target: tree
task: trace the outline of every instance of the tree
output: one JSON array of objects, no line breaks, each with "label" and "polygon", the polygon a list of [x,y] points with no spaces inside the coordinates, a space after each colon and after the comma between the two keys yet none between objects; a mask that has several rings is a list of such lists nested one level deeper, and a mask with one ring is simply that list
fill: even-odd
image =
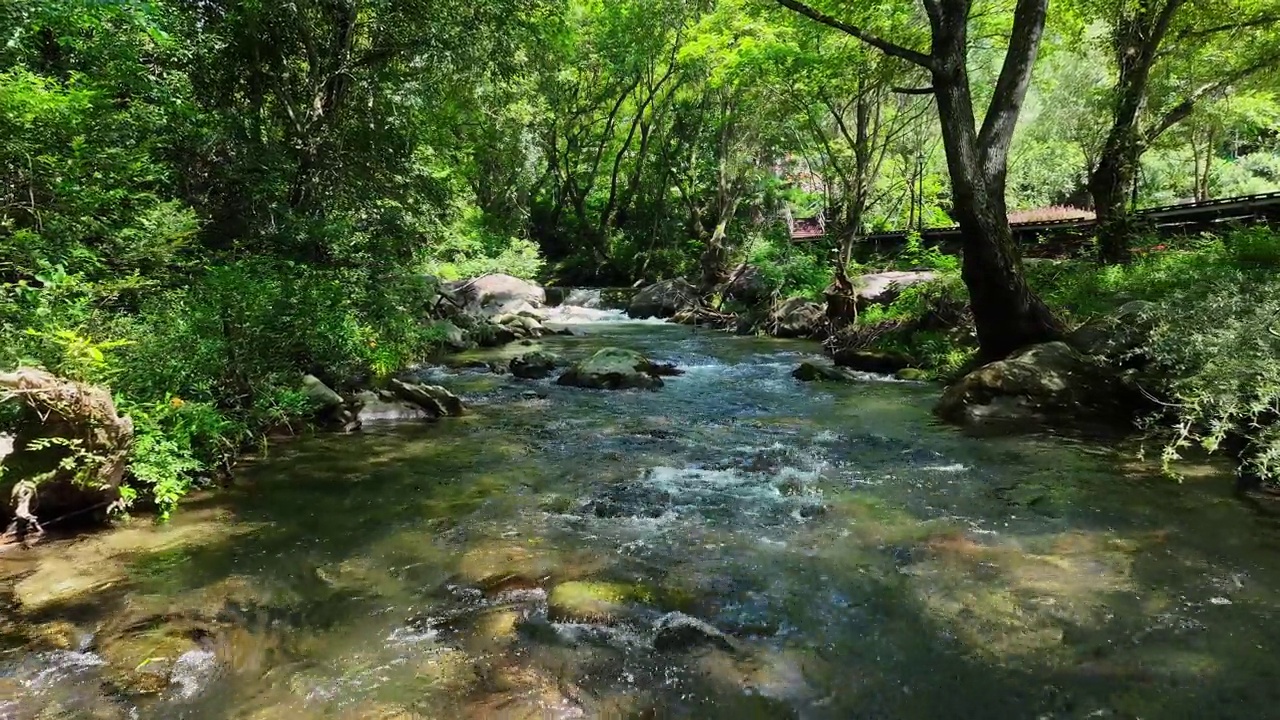
[{"label": "tree", "polygon": [[1024,346],[1061,337],[1061,323],[1027,284],[1007,217],[1005,193],[1009,149],[1043,34],[1049,0],[1017,0],[1004,61],[981,127],[977,126],[968,66],[969,30],[973,0],[922,0],[932,38],[928,53],[892,41],[795,0],[776,0],[779,4],[854,37],[888,55],[924,70],[931,80],[930,91],[936,99],[952,188],[953,212],[965,238],[962,274],[967,287],[978,333],[982,360],[997,360]]},{"label": "tree", "polygon": [[[1127,258],[1127,237],[1131,234],[1128,211],[1141,156],[1163,134],[1238,83],[1280,63],[1280,33],[1273,28],[1280,24],[1280,4],[1272,0],[1213,0],[1195,3],[1184,0],[1108,0],[1083,5],[1087,17],[1102,16],[1108,24],[1108,39],[1117,74],[1111,98],[1110,127],[1088,182],[1100,226],[1099,253],[1104,262],[1124,262]],[[1249,32],[1250,42],[1241,42],[1245,30]],[[1270,28],[1260,37],[1260,28]]]}]

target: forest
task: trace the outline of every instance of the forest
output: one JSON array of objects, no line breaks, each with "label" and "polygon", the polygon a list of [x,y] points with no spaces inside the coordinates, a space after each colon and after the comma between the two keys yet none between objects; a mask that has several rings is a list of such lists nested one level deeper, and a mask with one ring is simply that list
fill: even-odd
[{"label": "forest", "polygon": [[[782,0],[294,0],[283,2],[140,0],[5,0],[0,18],[0,369],[36,365],[73,381],[104,385],[133,424],[129,489],[167,513],[188,489],[225,471],[234,457],[315,410],[297,377],[385,377],[439,353],[448,333],[424,312],[440,284],[497,272],[559,286],[625,287],[684,277],[721,311],[720,288],[744,262],[760,271],[774,299],[848,297],[861,273],[890,268],[936,270],[943,279],[887,309],[840,319],[860,343],[910,351],[931,378],[954,379],[965,369],[1047,340],[1135,298],[1157,301],[1155,351],[1168,371],[1165,453],[1242,441],[1252,474],[1271,479],[1280,467],[1280,361],[1274,353],[1280,235],[1262,226],[1168,238],[1152,236],[1131,214],[1138,208],[1280,190],[1280,4],[1271,0],[889,0],[872,3]],[[1054,263],[1023,264],[1009,221],[1096,217],[1098,234],[1058,252]],[[959,257],[911,240],[903,251],[867,257],[859,239],[879,230],[917,231],[957,224],[966,237]],[[973,332],[895,334],[924,297],[949,297],[968,309]],[[823,216],[822,242],[791,244],[789,219]]]}]

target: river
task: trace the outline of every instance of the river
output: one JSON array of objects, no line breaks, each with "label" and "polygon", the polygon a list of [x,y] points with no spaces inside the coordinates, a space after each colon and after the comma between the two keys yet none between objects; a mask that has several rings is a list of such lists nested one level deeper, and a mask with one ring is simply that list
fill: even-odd
[{"label": "river", "polygon": [[[469,416],[429,425],[376,426],[351,436],[325,435],[277,445],[241,469],[232,488],[192,500],[167,527],[139,521],[121,529],[0,556],[0,578],[11,599],[0,632],[0,718],[238,718],[258,720],[457,718],[1232,718],[1275,717],[1280,703],[1280,571],[1277,523],[1237,503],[1222,472],[1202,467],[1179,485],[1136,458],[1134,446],[1045,436],[975,438],[936,423],[928,412],[938,388],[874,378],[852,385],[803,385],[789,371],[819,353],[817,345],[724,335],[584,311],[561,316],[578,334],[541,343],[569,359],[610,344],[640,350],[688,371],[657,392],[589,392],[458,367],[423,371],[469,401]],[[665,614],[678,611],[726,635],[655,645]],[[602,595],[585,618],[548,610],[548,596]],[[527,347],[457,358],[493,361]]]}]

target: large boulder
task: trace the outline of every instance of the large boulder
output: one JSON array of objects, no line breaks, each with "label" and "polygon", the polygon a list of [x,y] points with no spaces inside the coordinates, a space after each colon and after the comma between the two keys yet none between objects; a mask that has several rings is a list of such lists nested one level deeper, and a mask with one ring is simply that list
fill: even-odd
[{"label": "large boulder", "polygon": [[451,288],[465,303],[470,311],[487,316],[493,316],[507,313],[516,314],[529,308],[540,308],[545,304],[546,296],[544,289],[534,283],[504,274],[491,274],[470,280],[453,284]]},{"label": "large boulder", "polygon": [[926,271],[890,271],[859,276],[855,282],[858,304],[862,307],[873,305],[888,305],[898,298],[903,290],[914,285],[933,281],[938,277],[937,273]]},{"label": "large boulder", "polygon": [[656,364],[638,352],[617,348],[604,348],[588,358],[572,365],[569,370],[560,376],[557,383],[563,386],[571,386],[592,389],[659,389],[664,383],[660,375],[677,373],[672,367]]},{"label": "large boulder", "polygon": [[744,264],[737,267],[730,276],[729,280],[723,287],[721,292],[725,298],[751,306],[767,304],[773,295],[773,286],[758,266]]},{"label": "large boulder", "polygon": [[769,334],[781,338],[820,338],[825,337],[828,328],[824,305],[798,297],[787,300],[775,307],[770,314],[767,324]]},{"label": "large boulder", "polygon": [[1115,376],[1080,354],[1063,342],[1050,342],[1029,347],[1004,360],[989,364],[970,373],[946,390],[934,411],[946,421],[977,426],[988,422],[1032,423],[1097,417],[1100,412],[1118,409],[1125,395]]},{"label": "large boulder", "polygon": [[461,400],[443,387],[409,382],[394,378],[389,385],[391,392],[399,399],[422,408],[431,418],[450,417],[457,417],[464,414],[465,408]]},{"label": "large boulder", "polygon": [[559,358],[550,353],[535,351],[512,358],[509,364],[510,373],[517,378],[524,379],[542,379],[550,376],[559,364]]},{"label": "large boulder", "polygon": [[647,318],[652,317],[669,318],[686,309],[699,306],[700,302],[697,288],[683,278],[663,281],[647,286],[633,296],[627,309],[628,316],[632,318]]}]

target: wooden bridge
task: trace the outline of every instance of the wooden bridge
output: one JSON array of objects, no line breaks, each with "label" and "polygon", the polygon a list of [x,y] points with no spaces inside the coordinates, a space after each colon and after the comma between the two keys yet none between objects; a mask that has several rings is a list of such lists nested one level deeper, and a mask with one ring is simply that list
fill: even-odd
[{"label": "wooden bridge", "polygon": [[[1133,213],[1133,217],[1163,236],[1186,234],[1214,229],[1232,223],[1280,222],[1280,192],[1270,193],[1143,209]],[[1068,241],[1092,236],[1098,221],[1091,219],[1068,219],[1064,220],[1015,223],[1011,225],[1016,240],[1021,244],[1033,244],[1040,241]],[[793,219],[788,211],[786,216],[793,243],[820,242],[826,235],[826,223],[821,217]],[[892,231],[867,234],[857,239],[865,252],[887,251],[900,246],[906,242],[909,231]],[[922,240],[931,245],[959,246],[962,236],[958,226],[919,230]]]}]

